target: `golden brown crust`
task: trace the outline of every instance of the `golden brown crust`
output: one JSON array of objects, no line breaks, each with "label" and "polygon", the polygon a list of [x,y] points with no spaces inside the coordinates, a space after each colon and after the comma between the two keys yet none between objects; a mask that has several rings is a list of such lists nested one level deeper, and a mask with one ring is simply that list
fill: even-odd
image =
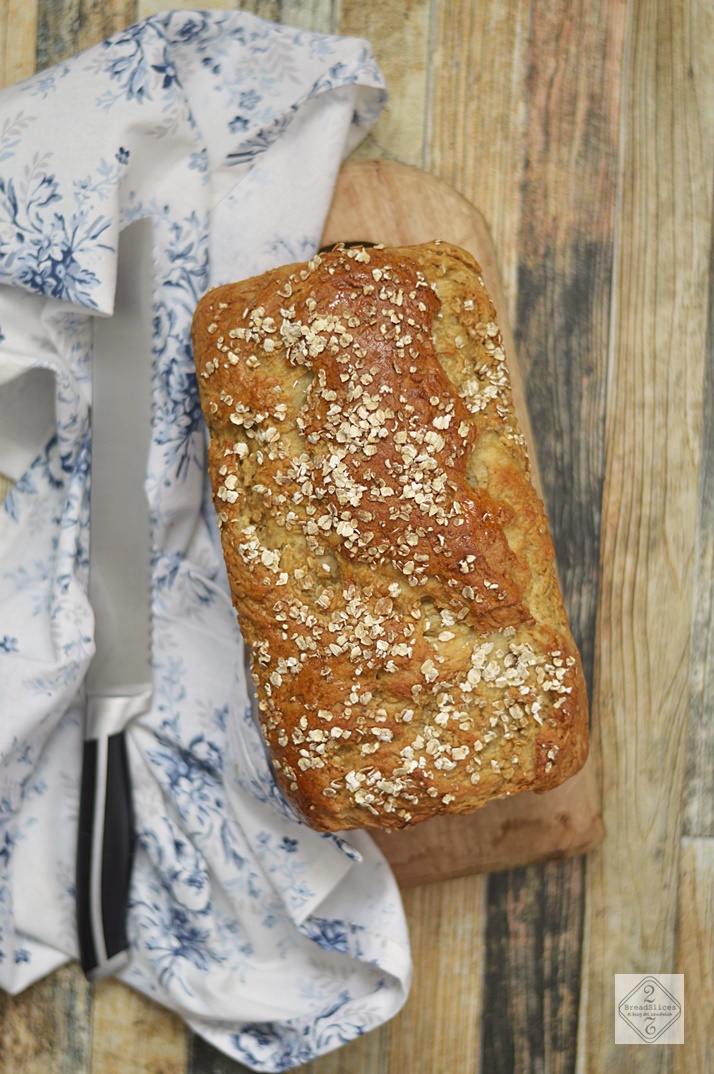
[{"label": "golden brown crust", "polygon": [[201,300],[194,319],[194,350],[203,408],[210,432],[209,465],[229,578],[242,632],[251,647],[262,724],[281,786],[310,825],[327,831],[369,826],[400,828],[439,813],[469,813],[493,797],[554,787],[580,768],[587,754],[587,702],[580,661],[563,609],[545,513],[528,477],[527,452],[515,418],[501,336],[476,261],[457,247],[436,243],[401,249],[342,249],[212,291]]}]

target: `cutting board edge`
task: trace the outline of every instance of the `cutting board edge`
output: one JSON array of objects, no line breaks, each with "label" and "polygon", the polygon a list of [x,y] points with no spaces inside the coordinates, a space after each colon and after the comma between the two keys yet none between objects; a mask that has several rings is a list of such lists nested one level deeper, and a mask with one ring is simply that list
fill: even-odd
[{"label": "cutting board edge", "polygon": [[381,841],[374,840],[389,862],[390,866],[400,888],[404,890],[432,883],[439,883],[475,875],[488,875],[519,868],[525,868],[540,865],[550,861],[565,860],[583,856],[597,849],[602,843],[605,837],[605,828],[601,817],[598,817],[588,837],[574,841],[564,846],[555,846],[539,855],[527,854],[522,855],[506,854],[483,860],[475,867],[471,865],[440,869],[436,871],[415,866],[411,863],[404,864],[398,861],[391,861]]}]

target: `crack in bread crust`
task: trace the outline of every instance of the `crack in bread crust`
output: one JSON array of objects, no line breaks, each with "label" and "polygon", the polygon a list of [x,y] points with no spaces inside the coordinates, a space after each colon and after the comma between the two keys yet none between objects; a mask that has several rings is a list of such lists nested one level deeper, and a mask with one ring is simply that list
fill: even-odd
[{"label": "crack in bread crust", "polygon": [[244,637],[251,647],[261,722],[281,787],[310,825],[323,830],[408,826],[438,813],[468,813],[496,796],[553,787],[582,767],[587,751],[587,701],[580,662],[563,607],[544,510],[530,482],[526,448],[515,417],[502,339],[477,263],[465,252],[444,242],[402,249],[341,249],[212,291],[201,300],[194,319],[194,350],[203,409],[210,430],[209,465],[229,580]]}]

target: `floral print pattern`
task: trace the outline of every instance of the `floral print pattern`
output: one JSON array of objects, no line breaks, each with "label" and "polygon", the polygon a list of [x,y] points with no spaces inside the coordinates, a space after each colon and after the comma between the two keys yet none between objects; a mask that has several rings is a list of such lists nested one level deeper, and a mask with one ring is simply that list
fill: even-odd
[{"label": "floral print pattern", "polygon": [[[183,1015],[188,1024],[232,1057],[259,1071],[286,1070],[363,1033],[393,1015],[406,998],[410,973],[408,938],[396,884],[378,850],[364,834],[322,835],[305,828],[278,791],[255,719],[241,640],[229,596],[205,468],[206,441],[192,362],[190,328],[195,304],[208,287],[315,251],[338,163],[375,120],[384,99],[383,81],[366,42],[289,30],[239,12],[171,12],[145,20],[57,67],[0,94],[0,294],[0,387],[36,367],[53,377],[55,432],[35,445],[34,458],[0,508],[0,987],[15,993],[76,954],[73,878],[85,677],[93,651],[93,619],[87,596],[91,438],[92,318],[112,314],[118,232],[134,220],[149,217],[154,230],[153,433],[146,478],[153,528],[153,706],[128,728],[138,842],[129,911],[132,960],[122,979]],[[296,166],[312,168],[313,181],[297,205],[282,155],[287,145]],[[70,123],[77,141],[68,157],[64,143]],[[21,403],[33,414],[30,389]]]}]

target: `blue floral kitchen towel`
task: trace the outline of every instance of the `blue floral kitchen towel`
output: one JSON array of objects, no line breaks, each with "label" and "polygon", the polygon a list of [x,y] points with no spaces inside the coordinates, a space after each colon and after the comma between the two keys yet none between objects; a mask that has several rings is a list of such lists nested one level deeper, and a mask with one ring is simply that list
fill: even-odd
[{"label": "blue floral kitchen towel", "polygon": [[17,480],[0,511],[0,987],[14,994],[76,955],[73,882],[83,715],[83,682],[93,650],[93,618],[87,595],[89,419],[92,317],[112,313],[118,231],[137,218],[152,218],[155,244],[154,429],[147,478],[153,521],[154,705],[128,732],[139,843],[130,904],[131,962],[122,979],[167,1006],[221,1050],[259,1071],[285,1070],[349,1040],[390,1018],[405,1000],[411,975],[408,939],[398,889],[379,851],[362,832],[343,837],[313,833],[294,817],[272,782],[247,692],[242,645],[229,595],[205,471],[205,436],[192,366],[190,323],[197,300],[209,287],[313,254],[341,161],[374,121],[385,99],[382,78],[366,42],[286,29],[239,12],[175,12],[151,17],[95,47],[0,94],[0,469]]}]

